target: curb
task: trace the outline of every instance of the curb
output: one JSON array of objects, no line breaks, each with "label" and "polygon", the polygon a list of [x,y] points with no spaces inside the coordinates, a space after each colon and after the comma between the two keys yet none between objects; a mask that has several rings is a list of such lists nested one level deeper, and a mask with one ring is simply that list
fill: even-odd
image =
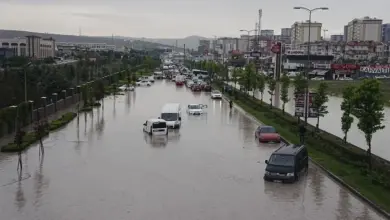
[{"label": "curb", "polygon": [[[347,189],[360,199],[367,203],[369,205],[379,213],[383,215],[384,218],[390,219],[390,213],[381,208],[381,207],[364,196],[357,190],[353,188],[353,187],[349,185],[337,176],[315,161],[310,157],[309,156],[309,161],[313,164],[318,167],[326,173],[328,177],[329,177],[334,180],[334,181],[340,185],[341,185]],[[233,108],[235,108],[242,112],[247,117],[256,122],[260,124],[264,124],[252,115],[251,114],[247,112],[239,106],[234,104]],[[281,138],[282,142],[286,144],[290,144],[290,142],[284,138],[282,136]],[[223,93],[223,99],[224,101],[228,101],[231,99],[228,99]]]}]

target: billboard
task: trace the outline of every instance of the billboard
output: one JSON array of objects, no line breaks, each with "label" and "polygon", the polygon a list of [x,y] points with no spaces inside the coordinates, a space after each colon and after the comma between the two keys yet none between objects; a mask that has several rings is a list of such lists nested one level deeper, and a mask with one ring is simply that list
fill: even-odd
[{"label": "billboard", "polygon": [[309,98],[308,105],[309,103],[308,112],[306,112],[305,109],[305,93],[297,93],[295,96],[295,116],[298,117],[305,117],[305,111],[308,117],[311,118],[317,118],[318,116],[318,114],[316,110],[313,106],[313,101],[316,93],[309,93]]}]

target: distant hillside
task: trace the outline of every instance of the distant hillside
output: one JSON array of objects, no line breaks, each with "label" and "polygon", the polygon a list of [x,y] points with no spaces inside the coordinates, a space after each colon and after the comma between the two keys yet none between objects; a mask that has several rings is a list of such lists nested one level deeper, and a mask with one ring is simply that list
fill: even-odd
[{"label": "distant hillside", "polygon": [[[170,39],[148,38],[142,38],[142,39],[143,40],[147,41],[171,46],[176,46],[176,42],[177,40],[177,45],[179,48],[183,48],[185,43],[187,49],[194,49],[194,50],[198,49],[199,44],[199,40],[203,40],[208,39],[208,38],[200,36],[190,36],[185,38],[173,39],[175,38]],[[141,40],[141,39],[141,38],[137,38],[135,39]]]},{"label": "distant hillside", "polygon": [[[19,37],[24,37],[28,35],[36,35],[45,38],[53,37],[57,42],[63,42],[86,43],[104,43],[112,45],[113,43],[116,47],[120,48],[124,46],[130,46],[128,41],[125,39],[118,39],[116,36],[113,40],[111,37],[102,37],[86,36],[66,35],[46,33],[41,33],[25,31],[11,30],[0,30],[0,39],[14,38]],[[166,45],[159,43],[153,43],[145,41],[137,40],[132,42],[135,49],[139,49],[148,48],[155,48],[160,46],[165,47],[172,47],[172,45]]]}]

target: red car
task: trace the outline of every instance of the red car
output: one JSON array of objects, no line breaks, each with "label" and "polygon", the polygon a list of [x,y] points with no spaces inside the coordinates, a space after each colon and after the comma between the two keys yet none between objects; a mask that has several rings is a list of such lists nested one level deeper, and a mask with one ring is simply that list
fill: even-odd
[{"label": "red car", "polygon": [[183,86],[184,84],[184,82],[182,81],[176,81],[176,86]]},{"label": "red car", "polygon": [[273,142],[280,143],[281,141],[281,139],[279,133],[277,133],[275,128],[271,126],[259,126],[256,130],[255,134],[255,138],[259,140],[259,142]]}]

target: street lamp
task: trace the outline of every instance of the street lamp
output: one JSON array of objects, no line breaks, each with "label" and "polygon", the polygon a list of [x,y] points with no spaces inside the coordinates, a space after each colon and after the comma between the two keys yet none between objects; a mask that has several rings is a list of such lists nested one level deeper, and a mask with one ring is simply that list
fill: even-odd
[{"label": "street lamp", "polygon": [[249,48],[250,34],[251,32],[256,31],[256,29],[250,30],[241,29],[240,32],[247,32],[247,52],[249,52]]},{"label": "street lamp", "polygon": [[[329,10],[329,8],[327,7],[321,7],[310,9],[305,7],[299,6],[295,7],[292,9],[299,10],[304,10],[308,12],[309,12],[309,29],[308,33],[307,54],[308,58],[306,78],[308,80],[309,80],[310,62],[311,64],[310,57],[310,50],[311,32],[311,18],[312,14],[314,11],[325,10]],[[308,115],[309,97],[309,93],[308,84],[305,90],[305,109],[304,113],[305,117],[305,123],[307,124]]]},{"label": "street lamp", "polygon": [[27,73],[26,69],[33,63],[30,62],[28,63],[23,67],[24,71],[24,94],[25,92],[24,96],[24,100],[27,104]]},{"label": "street lamp", "polygon": [[323,29],[323,40],[326,41],[325,38],[326,36],[326,32],[328,32],[328,29]]}]

